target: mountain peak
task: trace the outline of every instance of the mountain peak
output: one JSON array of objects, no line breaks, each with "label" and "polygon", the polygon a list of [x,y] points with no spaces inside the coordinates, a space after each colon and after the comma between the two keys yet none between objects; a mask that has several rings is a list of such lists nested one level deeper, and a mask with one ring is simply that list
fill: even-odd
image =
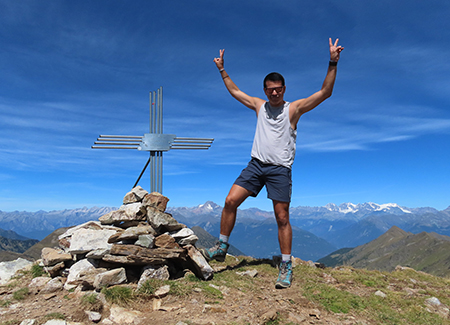
[{"label": "mountain peak", "polygon": [[218,208],[220,208],[220,206],[212,201],[208,201],[203,204],[198,205],[198,208],[209,210],[213,211],[214,210]]}]

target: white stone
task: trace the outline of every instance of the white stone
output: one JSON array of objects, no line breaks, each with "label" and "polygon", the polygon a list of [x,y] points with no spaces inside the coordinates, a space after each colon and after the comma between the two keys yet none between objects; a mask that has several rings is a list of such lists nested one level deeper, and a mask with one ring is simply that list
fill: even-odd
[{"label": "white stone", "polygon": [[259,272],[255,269],[251,270],[249,270],[241,272],[236,272],[237,275],[244,276],[256,277],[256,276],[258,273]]},{"label": "white stone", "polygon": [[92,311],[85,311],[90,321],[96,323],[100,321],[102,316],[100,313]]},{"label": "white stone", "polygon": [[439,299],[435,297],[432,297],[427,299],[426,298],[425,303],[426,303],[433,306],[440,306],[441,304],[440,300]]},{"label": "white stone", "polygon": [[61,320],[53,319],[54,320],[50,320],[43,324],[46,325],[67,325],[66,321],[65,320]]},{"label": "white stone", "polygon": [[374,293],[377,297],[378,296],[384,298],[386,297],[386,294],[383,292],[379,290]]},{"label": "white stone", "polygon": [[194,231],[192,229],[188,228],[185,228],[181,229],[179,231],[171,232],[170,235],[171,236],[175,238],[179,238],[188,237],[192,235],[194,235]]},{"label": "white stone", "polygon": [[184,238],[181,238],[178,242],[181,246],[192,245],[194,246],[197,241],[198,241],[198,237],[196,235],[192,235]]},{"label": "white stone", "polygon": [[15,274],[17,271],[22,269],[28,266],[31,266],[33,263],[27,260],[22,258],[19,258],[13,261],[4,262],[0,262],[0,285],[6,284]]},{"label": "white stone", "polygon": [[149,193],[140,186],[136,186],[136,187],[126,194],[123,200],[123,204],[133,203],[142,201],[144,197]]},{"label": "white stone", "polygon": [[106,226],[102,225],[101,224],[99,221],[89,221],[87,222],[68,229],[65,233],[61,234],[58,238],[60,240],[64,238],[72,236],[74,232],[78,231],[80,229],[98,229],[98,230],[106,228]]},{"label": "white stone", "polygon": [[51,279],[50,277],[36,277],[32,279],[32,280],[28,286],[30,288],[40,288],[45,286]]},{"label": "white stone", "polygon": [[130,217],[139,216],[143,214],[143,211],[145,211],[145,208],[143,208],[141,203],[137,202],[138,203],[132,203],[124,205],[123,205],[118,209],[125,211],[126,215]]},{"label": "white stone", "polygon": [[48,293],[52,293],[61,290],[63,287],[63,283],[62,283],[60,278],[58,277],[52,279],[48,282],[47,282],[43,289],[40,292],[43,294]]},{"label": "white stone", "polygon": [[110,249],[113,245],[108,243],[109,236],[110,237],[117,232],[115,230],[107,229],[98,230],[86,229],[79,229],[73,233],[69,249],[68,249],[71,254],[80,254],[88,252],[93,250],[104,249]]},{"label": "white stone", "polygon": [[21,325],[34,325],[36,321],[35,319],[27,319],[23,320],[20,324]]},{"label": "white stone", "polygon": [[170,285],[165,285],[161,287],[157,290],[156,289],[155,296],[156,296],[160,298],[164,297],[165,296],[169,293],[170,289]]},{"label": "white stone", "polygon": [[69,290],[76,287],[78,285],[74,284],[80,279],[80,274],[83,274],[90,270],[92,270],[96,268],[95,261],[93,260],[88,259],[84,259],[77,262],[70,267],[69,272],[66,283],[64,285],[65,290]]},{"label": "white stone", "polygon": [[114,323],[121,324],[133,324],[138,321],[138,317],[139,318],[141,314],[142,313],[138,311],[128,310],[122,307],[116,306],[118,305],[113,305],[110,310],[110,315],[108,319]]}]

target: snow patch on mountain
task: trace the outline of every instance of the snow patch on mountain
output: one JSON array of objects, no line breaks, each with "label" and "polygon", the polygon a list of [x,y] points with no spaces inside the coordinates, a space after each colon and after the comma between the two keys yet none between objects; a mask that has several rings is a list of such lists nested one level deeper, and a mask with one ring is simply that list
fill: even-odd
[{"label": "snow patch on mountain", "polygon": [[393,203],[381,204],[377,204],[372,202],[368,202],[363,204],[343,203],[338,206],[336,204],[330,203],[325,206],[326,209],[331,212],[336,212],[345,214],[350,213],[356,213],[362,211],[376,212],[380,211],[387,212],[391,212],[397,210],[399,210],[404,213],[412,213],[412,211],[406,208],[402,207],[397,204]]}]

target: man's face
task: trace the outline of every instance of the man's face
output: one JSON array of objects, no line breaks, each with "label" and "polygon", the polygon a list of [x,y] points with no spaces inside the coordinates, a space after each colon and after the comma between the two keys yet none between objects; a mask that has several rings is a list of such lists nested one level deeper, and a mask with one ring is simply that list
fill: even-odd
[{"label": "man's face", "polygon": [[273,106],[280,106],[285,103],[283,97],[284,99],[285,86],[282,86],[282,82],[280,81],[266,81],[266,88],[264,88],[265,93],[268,99],[270,104]]}]

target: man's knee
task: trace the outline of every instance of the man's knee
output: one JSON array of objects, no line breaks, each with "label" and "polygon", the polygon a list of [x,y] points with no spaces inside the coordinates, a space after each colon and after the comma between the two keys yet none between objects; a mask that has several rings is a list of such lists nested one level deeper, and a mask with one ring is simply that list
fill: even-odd
[{"label": "man's knee", "polygon": [[280,227],[285,227],[290,225],[289,216],[289,205],[287,204],[281,203],[275,203],[274,205],[274,209],[276,220],[279,228]]},{"label": "man's knee", "polygon": [[225,201],[225,205],[224,208],[233,210],[237,209],[241,202],[234,196],[230,194],[226,197]]},{"label": "man's knee", "polygon": [[233,210],[237,209],[246,198],[252,194],[250,191],[242,187],[237,185],[233,185],[230,191],[225,200],[225,204],[224,208],[226,209]]},{"label": "man's knee", "polygon": [[285,227],[290,226],[289,215],[288,213],[285,214],[283,213],[276,215],[276,219],[278,226],[278,227],[282,228]]}]

